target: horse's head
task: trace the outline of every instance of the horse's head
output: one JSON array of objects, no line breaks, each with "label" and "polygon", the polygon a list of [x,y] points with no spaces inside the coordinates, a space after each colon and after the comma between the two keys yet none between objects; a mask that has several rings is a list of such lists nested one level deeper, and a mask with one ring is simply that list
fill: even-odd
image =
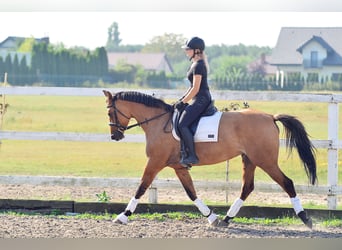
[{"label": "horse's head", "polygon": [[109,120],[110,131],[111,135],[111,139],[114,140],[118,141],[124,138],[124,132],[127,128],[128,122],[129,124],[130,117],[124,114],[118,107],[115,96],[112,95],[109,91],[103,90],[103,92],[106,97],[107,109]]}]

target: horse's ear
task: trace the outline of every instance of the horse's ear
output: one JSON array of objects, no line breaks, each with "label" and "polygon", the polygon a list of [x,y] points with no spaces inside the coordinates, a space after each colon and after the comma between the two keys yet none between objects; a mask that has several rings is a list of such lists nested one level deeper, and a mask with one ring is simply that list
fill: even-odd
[{"label": "horse's ear", "polygon": [[103,91],[104,95],[109,98],[112,98],[112,96],[111,92],[104,90]]}]

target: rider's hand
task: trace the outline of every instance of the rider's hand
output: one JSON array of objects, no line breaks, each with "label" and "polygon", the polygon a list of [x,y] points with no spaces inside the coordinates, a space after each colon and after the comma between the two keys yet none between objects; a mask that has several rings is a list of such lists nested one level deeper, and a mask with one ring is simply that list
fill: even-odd
[{"label": "rider's hand", "polygon": [[180,100],[178,101],[174,104],[174,107],[179,111],[183,111],[187,105],[187,104],[183,102]]}]

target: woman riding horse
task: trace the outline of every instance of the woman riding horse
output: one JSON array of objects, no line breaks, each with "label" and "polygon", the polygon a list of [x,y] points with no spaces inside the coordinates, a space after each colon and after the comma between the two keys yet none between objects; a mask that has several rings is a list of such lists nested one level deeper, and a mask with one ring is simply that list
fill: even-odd
[{"label": "woman riding horse", "polygon": [[187,77],[190,82],[190,86],[183,96],[175,105],[179,112],[182,112],[178,125],[178,129],[181,136],[181,155],[180,164],[189,169],[193,164],[197,164],[199,161],[195,151],[195,146],[193,136],[190,127],[192,123],[194,123],[211,103],[211,93],[210,95],[207,79],[207,73],[209,69],[204,51],[205,45],[204,41],[198,37],[194,37],[189,40],[186,43],[182,48],[184,48],[188,58],[192,63],[187,73]]}]

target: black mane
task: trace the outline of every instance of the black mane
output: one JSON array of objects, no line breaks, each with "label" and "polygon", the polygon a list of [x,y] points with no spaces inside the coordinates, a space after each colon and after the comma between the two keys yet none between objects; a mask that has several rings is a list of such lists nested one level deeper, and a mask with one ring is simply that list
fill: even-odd
[{"label": "black mane", "polygon": [[172,106],[166,103],[162,100],[146,94],[134,91],[122,91],[124,92],[119,92],[114,95],[113,101],[118,100],[116,99],[127,101],[134,102],[146,105],[146,106],[155,108],[159,108],[163,109],[167,111],[171,111],[172,110]]}]

